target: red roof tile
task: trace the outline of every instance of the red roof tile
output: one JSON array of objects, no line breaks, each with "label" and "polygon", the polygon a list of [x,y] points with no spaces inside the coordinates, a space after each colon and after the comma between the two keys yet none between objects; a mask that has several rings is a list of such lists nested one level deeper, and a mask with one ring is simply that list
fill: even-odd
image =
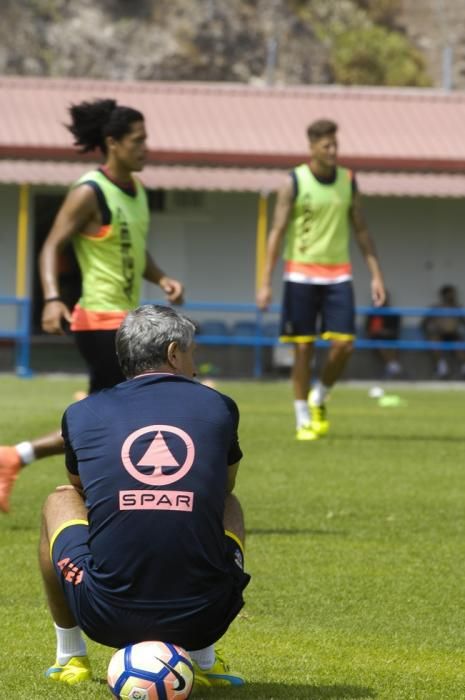
[{"label": "red roof tile", "polygon": [[67,107],[72,103],[103,97],[114,97],[121,103],[139,108],[145,114],[149,135],[150,157],[154,162],[286,167],[305,159],[307,150],[305,131],[309,122],[320,117],[332,118],[339,123],[341,160],[356,168],[379,169],[423,169],[459,171],[465,168],[465,94],[421,89],[351,88],[333,87],[256,87],[244,85],[198,83],[138,82],[120,82],[62,79],[0,77],[0,157],[58,158],[75,157],[71,136],[63,125],[68,120]]},{"label": "red roof tile", "polygon": [[[274,169],[233,168],[182,166],[160,166],[148,165],[140,176],[146,186],[151,189],[167,189],[257,192],[274,192],[284,181],[287,171]],[[465,197],[465,174],[415,173],[359,172],[356,177],[361,191],[368,196]],[[68,186],[83,173],[83,164],[79,162],[70,162],[11,160],[0,160],[0,184],[17,184],[24,183]]]}]

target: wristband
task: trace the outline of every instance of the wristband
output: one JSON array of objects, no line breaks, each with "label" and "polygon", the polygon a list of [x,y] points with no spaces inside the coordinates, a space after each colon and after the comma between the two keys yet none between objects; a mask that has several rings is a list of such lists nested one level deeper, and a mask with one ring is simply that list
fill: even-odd
[{"label": "wristband", "polygon": [[59,301],[62,302],[62,300],[60,296],[53,296],[55,297],[51,297],[44,299],[44,304],[51,302]]}]

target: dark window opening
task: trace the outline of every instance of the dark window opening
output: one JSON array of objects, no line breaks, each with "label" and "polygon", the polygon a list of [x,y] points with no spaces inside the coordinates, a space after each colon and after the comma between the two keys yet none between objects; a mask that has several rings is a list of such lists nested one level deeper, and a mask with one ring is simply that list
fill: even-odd
[{"label": "dark window opening", "polygon": [[149,210],[153,212],[156,211],[165,211],[166,207],[166,194],[165,190],[161,189],[153,189],[151,190],[146,190],[147,194]]}]

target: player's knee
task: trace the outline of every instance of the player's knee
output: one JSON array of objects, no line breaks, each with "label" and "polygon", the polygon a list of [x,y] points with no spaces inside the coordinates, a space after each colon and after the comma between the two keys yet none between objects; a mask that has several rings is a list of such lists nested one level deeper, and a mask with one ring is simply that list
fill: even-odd
[{"label": "player's knee", "polygon": [[239,500],[235,495],[236,494],[229,493],[226,498],[225,502],[224,521],[224,529],[231,532],[239,539],[242,544],[244,543],[245,535],[244,517],[242,507]]},{"label": "player's knee", "polygon": [[346,350],[347,354],[351,354],[353,352],[354,348],[354,341],[352,340],[345,342],[345,352]]},{"label": "player's knee", "polygon": [[82,499],[77,490],[71,485],[61,485],[56,487],[54,491],[47,496],[42,509],[43,515],[46,520],[54,519],[61,516],[61,514],[65,514],[68,519],[72,519],[81,515],[84,507]]},{"label": "player's knee", "polygon": [[76,492],[74,491],[76,491],[75,487],[70,484],[67,484],[63,485],[58,485],[53,493],[68,491]]},{"label": "player's knee", "polygon": [[61,498],[60,494],[72,487],[64,486],[59,486],[47,496],[44,502],[42,510],[45,517],[54,509],[56,503],[58,503],[60,498]]},{"label": "player's knee", "polygon": [[233,509],[234,510],[242,513],[242,508],[240,502],[238,498],[234,493],[231,492],[227,494],[225,501],[225,508]]},{"label": "player's knee", "polygon": [[354,349],[354,340],[345,340],[343,341],[338,341],[333,345],[334,349],[340,356],[345,358],[349,357],[352,353]]}]

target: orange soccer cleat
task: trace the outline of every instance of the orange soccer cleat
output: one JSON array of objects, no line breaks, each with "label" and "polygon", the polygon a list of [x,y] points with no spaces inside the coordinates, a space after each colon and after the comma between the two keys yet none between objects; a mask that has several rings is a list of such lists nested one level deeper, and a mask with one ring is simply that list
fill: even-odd
[{"label": "orange soccer cleat", "polygon": [[0,446],[0,510],[5,513],[9,513],[9,497],[22,465],[20,457],[15,447],[9,446]]}]

